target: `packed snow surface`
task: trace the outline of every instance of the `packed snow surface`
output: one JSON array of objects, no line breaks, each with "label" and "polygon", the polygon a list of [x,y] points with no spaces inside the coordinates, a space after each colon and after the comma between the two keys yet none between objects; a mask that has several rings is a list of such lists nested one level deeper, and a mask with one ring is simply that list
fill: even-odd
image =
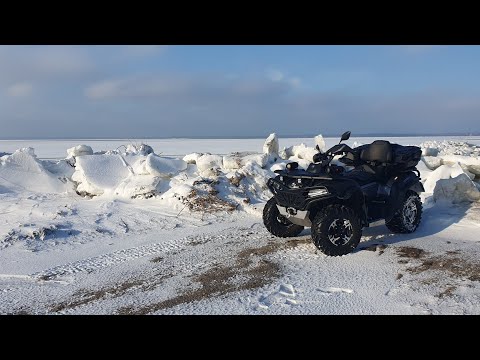
[{"label": "packed snow surface", "polygon": [[[414,234],[391,234],[381,221],[364,230],[362,241],[355,252],[339,258],[330,258],[317,251],[311,242],[309,228],[295,239],[281,239],[271,236],[262,225],[262,207],[271,196],[266,186],[267,179],[291,160],[306,169],[316,151],[316,144],[323,151],[339,141],[318,135],[308,139],[283,139],[272,133],[266,140],[161,140],[149,142],[120,142],[56,141],[0,141],[0,313],[75,314],[189,314],[203,313],[288,314],[385,314],[480,314],[480,244],[476,235],[480,229],[480,138],[386,138],[392,142],[421,146],[423,156],[418,166],[425,189],[422,195],[424,214],[420,227]],[[376,139],[354,138],[346,142],[352,146],[369,143]],[[34,148],[38,143],[42,156]]]}]

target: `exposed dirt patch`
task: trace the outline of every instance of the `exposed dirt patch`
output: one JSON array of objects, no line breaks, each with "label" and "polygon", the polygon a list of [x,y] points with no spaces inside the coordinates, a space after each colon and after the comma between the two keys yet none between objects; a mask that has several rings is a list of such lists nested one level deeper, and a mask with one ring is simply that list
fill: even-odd
[{"label": "exposed dirt patch", "polygon": [[[75,308],[89,303],[110,298],[120,297],[132,289],[139,289],[142,291],[149,291],[153,289],[163,282],[167,278],[174,276],[171,274],[158,274],[158,276],[150,280],[142,279],[130,280],[118,285],[97,290],[93,290],[83,289],[76,292],[70,300],[55,304],[49,308],[51,312],[57,312]],[[159,256],[158,259],[162,259]]]},{"label": "exposed dirt patch", "polygon": [[189,210],[205,213],[212,213],[220,211],[234,211],[238,206],[238,205],[222,199],[218,195],[218,191],[215,187],[218,183],[218,181],[197,181],[192,184],[196,187],[186,197],[182,197],[181,201],[187,206]]},{"label": "exposed dirt patch", "polygon": [[68,301],[53,305],[50,309],[50,311],[55,312],[64,311],[62,310],[70,309],[109,297],[109,296],[114,297],[120,296],[122,295],[131,288],[141,286],[143,282],[139,280],[134,281],[128,281],[117,286],[102,289],[94,291],[84,289],[79,291],[74,294],[74,298]]},{"label": "exposed dirt patch", "polygon": [[283,242],[273,241],[261,247],[244,249],[239,252],[230,264],[226,265],[217,265],[200,274],[196,275],[192,277],[193,281],[201,285],[201,287],[186,291],[172,298],[138,308],[130,306],[120,308],[117,312],[119,314],[142,315],[173,307],[178,305],[202,300],[244,290],[249,290],[259,288],[268,284],[281,275],[281,270],[279,265],[265,258],[279,250],[293,248],[301,244],[310,243],[308,239],[290,240]]},{"label": "exposed dirt patch", "polygon": [[399,273],[398,273],[396,277],[396,280],[400,280],[403,276],[403,274]]},{"label": "exposed dirt patch", "polygon": [[229,182],[236,187],[239,187],[241,182],[241,180],[245,178],[245,175],[241,174],[237,174],[237,175],[230,178],[229,177]]},{"label": "exposed dirt patch", "polygon": [[453,256],[446,254],[445,255],[435,256],[423,259],[419,264],[406,270],[412,273],[417,274],[422,272],[431,271],[446,273],[451,276],[458,278],[462,278],[474,281],[480,281],[480,264],[471,262],[458,256]]},{"label": "exposed dirt patch", "polygon": [[377,248],[377,245],[373,245],[366,247],[361,249],[361,250],[375,252]]},{"label": "exposed dirt patch", "polygon": [[153,258],[150,260],[150,262],[157,263],[161,262],[163,259],[163,257],[158,256]]},{"label": "exposed dirt patch", "polygon": [[384,252],[387,246],[383,244],[376,244],[360,249],[363,250],[375,252],[378,250],[378,255],[382,255]]},{"label": "exposed dirt patch", "polygon": [[[480,263],[475,263],[460,256],[461,252],[458,250],[447,251],[443,254],[439,255],[433,255],[421,249],[412,247],[402,247],[396,249],[398,255],[404,258],[417,260],[409,267],[405,270],[412,274],[426,274],[427,277],[419,280],[420,284],[428,286],[435,285],[443,286],[445,288],[436,296],[440,298],[452,296],[457,286],[451,283],[452,279],[457,279],[475,281],[480,281]],[[403,263],[407,260],[400,260],[399,263]]]},{"label": "exposed dirt patch", "polygon": [[396,248],[396,251],[399,256],[403,258],[415,259],[419,259],[424,257],[429,254],[429,253],[422,249],[413,247],[400,247]]}]

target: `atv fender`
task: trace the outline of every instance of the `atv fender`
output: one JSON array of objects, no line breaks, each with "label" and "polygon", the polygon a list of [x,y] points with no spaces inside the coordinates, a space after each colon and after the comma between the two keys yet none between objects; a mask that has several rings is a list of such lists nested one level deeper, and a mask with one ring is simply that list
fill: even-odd
[{"label": "atv fender", "polygon": [[392,185],[389,198],[387,202],[387,206],[385,220],[386,222],[390,221],[395,213],[399,208],[402,204],[408,190],[411,190],[420,193],[425,191],[422,183],[420,182],[420,178],[412,172],[408,172],[410,173],[403,174],[398,177]]},{"label": "atv fender", "polygon": [[367,208],[364,195],[359,185],[351,179],[343,179],[334,183],[326,185],[325,186],[329,191],[331,195],[327,197],[315,199],[310,201],[307,206],[308,210],[323,206],[322,203],[326,200],[328,200],[330,204],[332,201],[344,204],[350,207],[358,214],[363,226],[368,226],[367,213]]}]

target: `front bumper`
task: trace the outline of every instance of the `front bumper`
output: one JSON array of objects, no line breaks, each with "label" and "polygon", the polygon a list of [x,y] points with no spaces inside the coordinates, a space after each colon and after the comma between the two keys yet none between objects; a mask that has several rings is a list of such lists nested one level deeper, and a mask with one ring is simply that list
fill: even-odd
[{"label": "front bumper", "polygon": [[285,207],[289,207],[301,210],[305,210],[307,203],[307,199],[308,189],[291,189],[286,186],[279,181],[271,177],[267,182],[267,186],[274,195],[278,205]]},{"label": "front bumper", "polygon": [[302,226],[307,227],[311,227],[311,222],[309,216],[310,212],[309,211],[305,211],[297,210],[292,208],[288,208],[278,205],[277,206],[277,207],[281,215],[288,219],[291,223]]}]

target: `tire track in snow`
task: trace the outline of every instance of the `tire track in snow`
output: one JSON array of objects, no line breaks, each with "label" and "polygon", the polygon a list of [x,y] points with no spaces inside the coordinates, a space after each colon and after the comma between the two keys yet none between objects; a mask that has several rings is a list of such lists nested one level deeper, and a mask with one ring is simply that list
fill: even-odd
[{"label": "tire track in snow", "polygon": [[39,272],[32,274],[31,277],[47,279],[59,276],[74,274],[80,272],[91,272],[103,268],[115,265],[121,263],[152,255],[156,255],[182,249],[186,246],[188,238],[183,238],[181,239],[126,249],[119,250],[112,253],[106,254],[77,261],[72,263],[61,265]]},{"label": "tire track in snow", "polygon": [[126,249],[119,250],[114,252],[84,259],[70,263],[57,266],[30,275],[31,278],[44,280],[48,280],[60,276],[69,275],[81,272],[91,272],[114,265],[148,256],[158,255],[186,248],[186,246],[191,245],[201,244],[219,239],[223,239],[230,236],[232,231],[239,230],[237,227],[223,230],[220,234],[212,234],[210,235],[204,234],[197,236],[188,236],[183,238]]}]

